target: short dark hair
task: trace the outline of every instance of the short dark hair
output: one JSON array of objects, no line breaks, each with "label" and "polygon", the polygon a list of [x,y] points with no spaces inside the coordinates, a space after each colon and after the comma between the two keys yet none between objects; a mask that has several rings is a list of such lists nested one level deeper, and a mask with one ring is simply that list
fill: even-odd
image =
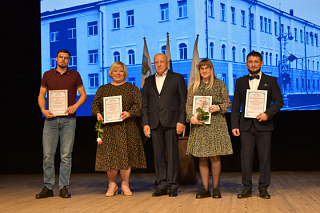
[{"label": "short dark hair", "polygon": [[251,52],[247,55],[247,60],[248,62],[248,58],[251,56],[259,57],[262,62],[263,60],[262,56],[259,52],[253,51]]},{"label": "short dark hair", "polygon": [[57,57],[60,52],[65,53],[67,53],[69,55],[69,59],[71,55],[69,51],[65,49],[62,49],[58,51],[57,55]]}]

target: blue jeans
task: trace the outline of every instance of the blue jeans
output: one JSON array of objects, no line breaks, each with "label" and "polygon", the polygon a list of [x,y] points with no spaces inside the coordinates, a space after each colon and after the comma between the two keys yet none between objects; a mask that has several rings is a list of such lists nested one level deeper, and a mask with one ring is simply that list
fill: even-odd
[{"label": "blue jeans", "polygon": [[76,118],[64,117],[57,117],[49,119],[45,119],[43,131],[43,159],[44,181],[44,186],[52,190],[54,186],[55,182],[55,170],[54,159],[59,139],[60,137],[60,163],[59,184],[59,188],[68,187],[71,172],[72,156],[73,147],[75,136],[76,122]]}]

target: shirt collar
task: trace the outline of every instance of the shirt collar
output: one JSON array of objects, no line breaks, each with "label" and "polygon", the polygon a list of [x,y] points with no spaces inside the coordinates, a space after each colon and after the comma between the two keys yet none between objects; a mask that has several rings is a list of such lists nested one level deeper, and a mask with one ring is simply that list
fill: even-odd
[{"label": "shirt collar", "polygon": [[[257,75],[261,76],[260,77],[261,79],[262,74],[261,70]],[[250,74],[249,72],[249,76],[252,76],[251,72]]]},{"label": "shirt collar", "polygon": [[163,77],[167,75],[168,71],[168,69],[162,74],[164,75],[160,76],[156,73],[155,74],[156,77]]},{"label": "shirt collar", "polygon": [[[64,73],[62,74],[69,74],[70,72],[69,66],[68,68],[67,66],[67,71]],[[56,72],[54,73],[59,73],[59,74],[61,73],[57,71],[57,67],[55,67],[54,71]]]}]

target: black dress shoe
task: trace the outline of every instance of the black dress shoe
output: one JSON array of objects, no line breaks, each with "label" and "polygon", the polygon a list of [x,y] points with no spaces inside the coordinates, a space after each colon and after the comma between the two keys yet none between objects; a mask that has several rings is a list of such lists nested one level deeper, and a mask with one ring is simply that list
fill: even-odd
[{"label": "black dress shoe", "polygon": [[213,188],[213,191],[212,198],[221,198],[221,193],[219,189],[220,188]]},{"label": "black dress shoe", "polygon": [[252,190],[248,190],[244,189],[241,194],[240,192],[237,196],[237,198],[245,198],[252,197]]},{"label": "black dress shoe", "polygon": [[35,198],[38,199],[46,198],[49,197],[53,197],[53,190],[48,189],[46,186],[44,187],[43,187],[42,191],[38,194],[36,194]]},{"label": "black dress shoe", "polygon": [[157,191],[152,194],[152,197],[158,197],[163,195],[167,195],[167,189],[159,189],[158,187]]},{"label": "black dress shoe", "polygon": [[71,194],[68,192],[68,188],[65,186],[61,189],[60,190],[60,197],[63,198],[71,198]]},{"label": "black dress shoe", "polygon": [[169,197],[177,197],[178,196],[177,189],[170,189],[169,192]]},{"label": "black dress shoe", "polygon": [[260,192],[259,197],[263,198],[264,199],[270,199],[271,197],[267,190],[268,189],[263,189],[259,190]]},{"label": "black dress shoe", "polygon": [[210,197],[211,197],[211,194],[209,189],[207,190],[204,188],[202,189],[196,194],[196,198],[199,199]]}]

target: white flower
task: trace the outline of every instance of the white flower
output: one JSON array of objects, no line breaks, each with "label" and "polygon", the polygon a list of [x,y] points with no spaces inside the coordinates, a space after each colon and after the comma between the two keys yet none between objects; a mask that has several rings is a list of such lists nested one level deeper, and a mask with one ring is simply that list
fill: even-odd
[{"label": "white flower", "polygon": [[97,142],[98,144],[102,144],[102,142],[103,142],[101,138],[97,138]]}]

